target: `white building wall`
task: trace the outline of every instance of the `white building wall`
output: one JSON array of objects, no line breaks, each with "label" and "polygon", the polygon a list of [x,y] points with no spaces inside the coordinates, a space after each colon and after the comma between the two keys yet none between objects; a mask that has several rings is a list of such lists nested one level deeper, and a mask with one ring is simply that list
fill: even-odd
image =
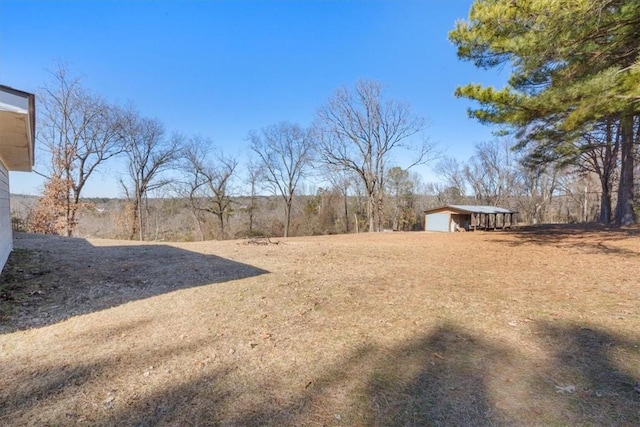
[{"label": "white building wall", "polygon": [[436,213],[432,213],[426,214],[425,219],[425,230],[430,231],[449,232],[451,225],[451,214],[448,212],[440,212]]},{"label": "white building wall", "polygon": [[12,233],[11,216],[9,196],[9,179],[7,169],[0,158],[0,270],[3,268],[12,249]]}]

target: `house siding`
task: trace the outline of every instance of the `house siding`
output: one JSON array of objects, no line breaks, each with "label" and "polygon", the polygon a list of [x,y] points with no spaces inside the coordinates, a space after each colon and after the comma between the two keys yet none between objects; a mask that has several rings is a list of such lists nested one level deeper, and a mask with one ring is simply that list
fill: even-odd
[{"label": "house siding", "polygon": [[0,158],[0,270],[3,268],[12,249],[12,239],[11,216],[9,194],[9,178],[7,169]]}]

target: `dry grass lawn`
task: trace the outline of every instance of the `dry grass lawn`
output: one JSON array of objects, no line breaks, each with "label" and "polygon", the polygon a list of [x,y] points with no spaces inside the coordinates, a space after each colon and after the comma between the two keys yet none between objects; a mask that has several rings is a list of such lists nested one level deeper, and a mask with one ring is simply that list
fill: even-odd
[{"label": "dry grass lawn", "polygon": [[0,425],[226,425],[390,426],[395,425],[640,425],[640,232],[631,230],[555,226],[502,232],[483,232],[448,234],[390,233],[280,239],[279,244],[251,245],[244,241],[157,244],[17,235],[14,254],[0,285]]}]

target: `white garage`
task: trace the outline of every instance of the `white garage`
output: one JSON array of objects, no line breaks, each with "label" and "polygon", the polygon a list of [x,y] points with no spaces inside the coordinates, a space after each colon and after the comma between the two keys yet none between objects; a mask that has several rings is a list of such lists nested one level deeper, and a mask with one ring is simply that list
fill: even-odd
[{"label": "white garage", "polygon": [[0,84],[0,271],[4,266],[12,248],[12,237],[9,180],[9,171],[31,171],[34,163],[35,133],[35,98],[33,94],[17,90]]}]

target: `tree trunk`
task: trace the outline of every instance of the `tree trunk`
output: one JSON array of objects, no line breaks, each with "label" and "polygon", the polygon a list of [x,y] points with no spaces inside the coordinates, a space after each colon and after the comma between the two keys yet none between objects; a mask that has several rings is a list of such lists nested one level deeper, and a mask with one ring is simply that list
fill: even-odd
[{"label": "tree trunk", "polygon": [[289,234],[290,221],[291,213],[291,208],[292,202],[288,200],[285,204],[285,211],[286,209],[285,216],[285,217],[284,237],[287,238]]},{"label": "tree trunk", "polygon": [[383,231],[384,229],[385,224],[384,201],[384,195],[381,190],[379,190],[380,194],[379,194],[376,202],[377,204],[377,231]]},{"label": "tree trunk", "polygon": [[345,227],[344,232],[347,233],[349,232],[349,226],[348,207],[348,196],[346,192],[344,192],[343,195],[344,206],[345,222]]},{"label": "tree trunk", "polygon": [[225,239],[224,220],[224,214],[222,211],[222,209],[220,209],[220,214],[218,215],[220,231],[220,239],[223,240]]},{"label": "tree trunk", "polygon": [[201,241],[205,241],[205,237],[201,222],[198,216],[197,212],[195,208],[192,208],[192,214],[194,215],[194,219],[195,219],[199,234],[200,234],[200,239]]},{"label": "tree trunk", "polygon": [[143,228],[142,201],[140,196],[138,196],[137,201],[137,205],[138,211],[137,215],[138,215],[138,225],[139,240],[143,242]]},{"label": "tree trunk", "polygon": [[138,202],[137,198],[134,198],[133,202],[132,211],[133,216],[131,225],[131,229],[129,238],[130,240],[134,240],[134,239],[138,233],[139,219],[138,220],[139,215]]},{"label": "tree trunk", "polygon": [[254,217],[254,210],[256,209],[255,192],[254,186],[252,182],[251,193],[251,200],[249,208],[249,235],[251,236],[253,235]]},{"label": "tree trunk", "polygon": [[596,171],[600,179],[601,189],[599,222],[606,224],[610,224],[613,218],[612,211],[612,196],[611,192],[612,184],[612,177],[616,168],[617,157],[620,146],[620,139],[621,131],[620,126],[614,126],[615,120],[611,119],[607,120],[606,136],[606,144],[604,148],[604,152],[601,158],[601,168],[599,165],[597,156],[593,161]]},{"label": "tree trunk", "polygon": [[610,224],[612,217],[612,208],[611,193],[609,183],[604,177],[601,177],[601,186],[600,209],[599,222],[605,224]]},{"label": "tree trunk", "polygon": [[374,194],[370,192],[369,197],[368,205],[367,209],[368,211],[369,227],[368,231],[370,232],[374,232],[375,223],[376,199]]},{"label": "tree trunk", "polygon": [[618,199],[616,209],[616,213],[615,224],[624,226],[634,224],[635,220],[633,205],[634,167],[634,147],[633,116],[625,112],[621,120],[622,133],[620,153],[621,155],[621,162],[620,179],[618,191]]},{"label": "tree trunk", "polygon": [[71,237],[73,232],[72,221],[72,217],[71,194],[71,190],[69,184],[71,181],[69,168],[64,172],[66,172],[65,188],[66,204],[66,215],[65,219],[66,225],[66,233],[67,237]]}]

